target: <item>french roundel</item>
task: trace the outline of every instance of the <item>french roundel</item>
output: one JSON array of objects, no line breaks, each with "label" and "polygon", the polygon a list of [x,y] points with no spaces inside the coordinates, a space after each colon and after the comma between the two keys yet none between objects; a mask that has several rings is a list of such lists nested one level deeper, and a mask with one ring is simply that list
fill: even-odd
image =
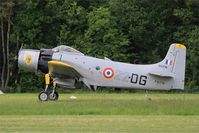
[{"label": "french roundel", "polygon": [[105,68],[103,72],[103,76],[108,79],[112,78],[114,75],[114,70],[111,68]]}]

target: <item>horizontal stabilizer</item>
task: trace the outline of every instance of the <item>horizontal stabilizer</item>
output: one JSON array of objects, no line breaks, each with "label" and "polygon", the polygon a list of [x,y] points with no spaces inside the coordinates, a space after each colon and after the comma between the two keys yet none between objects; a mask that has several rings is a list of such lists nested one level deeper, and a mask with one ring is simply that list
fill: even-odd
[{"label": "horizontal stabilizer", "polygon": [[153,72],[149,72],[150,76],[151,75],[162,77],[169,78],[174,78],[174,75],[170,73],[167,74],[163,73]]}]

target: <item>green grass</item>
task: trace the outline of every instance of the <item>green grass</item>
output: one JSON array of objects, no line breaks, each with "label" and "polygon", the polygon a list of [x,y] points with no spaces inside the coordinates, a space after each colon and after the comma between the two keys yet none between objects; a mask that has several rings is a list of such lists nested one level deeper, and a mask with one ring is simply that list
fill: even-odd
[{"label": "green grass", "polygon": [[[5,132],[46,132],[50,133],[53,132],[121,132],[150,133],[197,133],[199,130],[199,95],[195,94],[149,94],[150,100],[143,95],[145,94],[118,94],[91,93],[87,94],[61,94],[59,101],[53,102],[40,102],[37,98],[37,94],[10,94],[0,95],[0,132],[4,133]],[[72,95],[77,96],[76,100],[68,99]]]},{"label": "green grass", "polygon": [[120,132],[139,133],[198,133],[199,129],[199,116],[104,116],[94,115],[70,116],[66,115],[62,116],[46,116],[44,115],[40,116],[0,116],[0,132],[16,132],[21,133],[38,132],[36,133],[43,132],[47,133],[66,132],[79,132],[83,133],[94,132],[102,132],[104,133],[115,132],[122,133]]},{"label": "green grass", "polygon": [[[199,95],[187,94],[150,94],[149,97],[153,100],[149,100],[142,94],[61,94],[59,101],[55,102],[50,101],[48,102],[40,102],[37,98],[37,94],[7,94],[5,95],[0,95],[0,115],[199,115]],[[72,95],[74,95],[78,98],[75,101],[68,98]]]}]

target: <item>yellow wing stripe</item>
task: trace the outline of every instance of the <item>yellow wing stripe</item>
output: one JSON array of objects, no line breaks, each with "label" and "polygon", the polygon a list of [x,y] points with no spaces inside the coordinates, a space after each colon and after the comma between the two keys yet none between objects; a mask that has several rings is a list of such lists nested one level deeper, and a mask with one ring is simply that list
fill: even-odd
[{"label": "yellow wing stripe", "polygon": [[66,68],[70,67],[71,69],[71,66],[65,63],[58,61],[50,61],[48,62],[49,66],[49,73],[53,72],[54,68],[54,66],[66,67]]},{"label": "yellow wing stripe", "polygon": [[186,49],[186,46],[181,44],[176,44],[176,48],[179,48]]},{"label": "yellow wing stripe", "polygon": [[48,64],[51,65],[55,65],[63,67],[71,67],[71,66],[65,63],[58,61],[49,61]]}]

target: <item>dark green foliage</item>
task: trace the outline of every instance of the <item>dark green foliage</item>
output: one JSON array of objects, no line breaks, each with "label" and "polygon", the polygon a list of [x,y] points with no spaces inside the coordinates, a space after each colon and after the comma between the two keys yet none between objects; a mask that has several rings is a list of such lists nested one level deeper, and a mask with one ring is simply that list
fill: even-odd
[{"label": "dark green foliage", "polygon": [[[9,89],[14,92],[30,92],[35,91],[34,74],[22,72],[20,74],[20,78],[14,74],[14,65],[13,61],[16,53],[16,43],[25,44],[24,48],[52,48],[61,44],[65,44],[73,47],[89,55],[102,58],[107,57],[111,59],[124,62],[139,63],[154,63],[160,61],[165,55],[170,44],[176,42],[185,44],[188,49],[187,56],[186,79],[186,90],[191,91],[199,91],[199,35],[199,2],[196,0],[134,0],[40,0],[36,1],[28,0],[19,6],[15,6],[12,18],[12,29],[10,49],[11,53],[11,70],[10,74],[11,76],[9,86],[15,89]],[[42,87],[42,76],[39,77],[38,86]],[[2,60],[2,54],[0,58]]]},{"label": "dark green foliage", "polygon": [[174,34],[174,38],[179,42],[184,43],[186,44],[188,49],[187,52],[187,57],[186,76],[186,87],[187,91],[191,91],[191,92],[199,90],[199,77],[198,79],[199,73],[199,69],[198,71],[199,65],[199,20],[199,2],[194,0],[188,0],[190,1],[186,1],[182,4],[183,6],[178,8],[174,10],[174,15],[179,18],[180,23],[179,23],[177,31]]},{"label": "dark green foliage", "polygon": [[111,59],[123,61],[127,61],[128,59],[127,49],[128,45],[128,41],[127,37],[122,34],[116,27],[117,26],[112,19],[111,13],[108,8],[105,8],[101,7],[99,8],[95,8],[87,15],[88,25],[89,28],[85,31],[84,37],[85,39],[84,44],[84,48],[87,53],[93,56],[97,56],[103,58],[104,56],[106,57],[110,57]]}]

